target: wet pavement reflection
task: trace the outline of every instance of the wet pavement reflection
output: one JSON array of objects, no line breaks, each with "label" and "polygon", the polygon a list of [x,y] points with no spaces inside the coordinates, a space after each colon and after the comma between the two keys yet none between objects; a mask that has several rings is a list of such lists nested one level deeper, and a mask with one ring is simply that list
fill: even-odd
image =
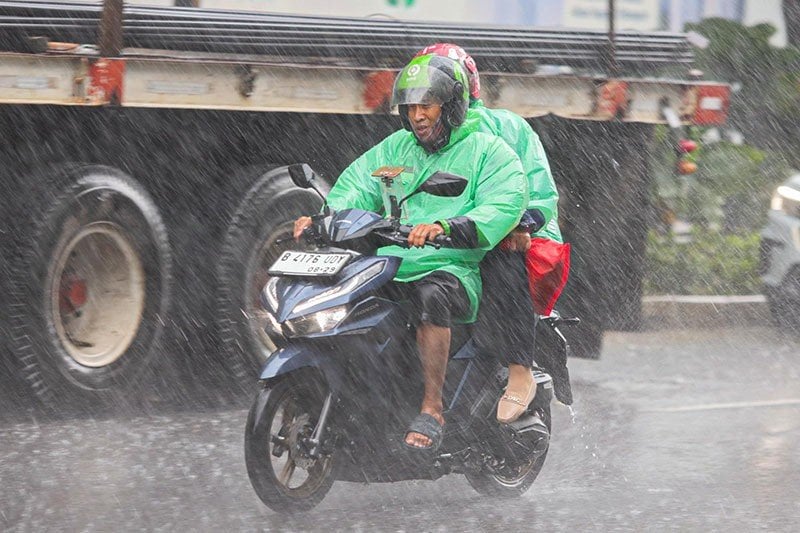
[{"label": "wet pavement reflection", "polygon": [[460,476],[450,476],[437,481],[368,485],[338,482],[319,507],[303,515],[283,518],[264,507],[250,487],[243,460],[243,435],[247,398],[218,407],[174,406],[160,399],[147,412],[97,419],[77,417],[55,420],[24,406],[0,414],[0,527],[9,531],[241,530],[330,531],[493,531],[506,528],[593,531],[681,530],[794,531],[800,520],[800,344],[766,327],[717,330],[678,330],[608,334],[600,361],[570,360],[576,402],[573,416],[565,406],[553,405],[554,436],[545,468],[531,490],[518,500],[492,500],[479,497]]}]

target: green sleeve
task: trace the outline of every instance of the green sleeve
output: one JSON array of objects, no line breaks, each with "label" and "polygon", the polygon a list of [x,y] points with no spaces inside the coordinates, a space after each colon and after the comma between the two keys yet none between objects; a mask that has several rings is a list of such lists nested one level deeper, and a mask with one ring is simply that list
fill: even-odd
[{"label": "green sleeve", "polygon": [[350,208],[379,212],[383,206],[379,181],[370,175],[378,166],[379,155],[387,148],[390,142],[391,137],[386,139],[363,154],[349,165],[341,174],[327,196],[327,203],[333,210],[340,210]]},{"label": "green sleeve", "polygon": [[497,245],[519,222],[526,207],[529,192],[527,181],[518,157],[501,138],[493,137],[489,142],[483,154],[481,168],[475,194],[475,206],[464,215],[474,221],[484,248],[490,249]]},{"label": "green sleeve", "polygon": [[528,209],[537,209],[541,211],[547,224],[554,218],[557,218],[559,197],[544,148],[537,134],[526,123],[529,133],[525,160],[529,162],[527,169],[529,184],[531,188]]},{"label": "green sleeve", "polygon": [[543,215],[547,225],[553,218],[557,218],[558,194],[545,151],[539,137],[525,119],[507,110],[498,109],[496,110],[486,110],[488,117],[499,135],[504,139],[520,158],[528,183],[530,196],[527,209],[538,209]]}]

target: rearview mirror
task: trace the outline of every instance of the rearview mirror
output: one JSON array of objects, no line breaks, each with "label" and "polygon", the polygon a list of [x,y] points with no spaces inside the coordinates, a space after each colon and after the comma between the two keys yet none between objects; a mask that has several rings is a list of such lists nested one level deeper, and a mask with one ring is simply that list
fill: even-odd
[{"label": "rearview mirror", "polygon": [[402,199],[397,206],[396,216],[393,209],[393,216],[399,217],[400,207],[408,199],[421,192],[425,192],[434,196],[447,197],[456,197],[461,195],[465,189],[468,183],[467,179],[457,175],[441,172],[436,172],[428,178],[413,192]]},{"label": "rearview mirror", "polygon": [[288,166],[288,172],[294,184],[300,188],[314,188],[312,183],[315,179],[316,175],[312,168],[307,164],[293,164]]},{"label": "rearview mirror", "polygon": [[423,182],[420,186],[418,190],[433,195],[443,197],[456,197],[461,195],[465,189],[468,183],[467,179],[461,176],[442,172],[436,172]]},{"label": "rearview mirror", "polygon": [[292,164],[287,167],[291,179],[295,186],[305,189],[312,189],[323,201],[323,214],[327,216],[330,212],[327,202],[323,193],[315,186],[314,181],[318,176],[308,164]]}]

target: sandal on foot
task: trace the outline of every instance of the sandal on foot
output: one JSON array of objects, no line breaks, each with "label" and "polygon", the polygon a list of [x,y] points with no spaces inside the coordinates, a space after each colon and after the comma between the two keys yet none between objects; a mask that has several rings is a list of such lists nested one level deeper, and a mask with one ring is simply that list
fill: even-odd
[{"label": "sandal on foot", "polygon": [[497,418],[498,422],[506,424],[514,422],[524,413],[535,396],[536,390],[536,384],[535,379],[531,375],[531,381],[526,391],[520,391],[512,390],[509,385],[498,403],[497,412]]},{"label": "sandal on foot", "polygon": [[[424,452],[429,453],[436,452],[441,444],[443,435],[443,427],[436,418],[426,413],[422,413],[415,417],[409,426],[404,436],[403,441],[405,448],[418,452]],[[430,439],[431,443],[429,446],[421,447],[410,445],[405,441],[409,433],[418,433]]]}]

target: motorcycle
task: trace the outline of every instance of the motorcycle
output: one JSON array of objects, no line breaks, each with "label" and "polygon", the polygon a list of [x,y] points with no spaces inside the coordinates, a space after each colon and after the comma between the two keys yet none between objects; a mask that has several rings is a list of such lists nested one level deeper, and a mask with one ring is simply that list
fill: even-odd
[{"label": "motorcycle", "polygon": [[[245,433],[245,457],[249,479],[259,498],[272,509],[285,514],[311,509],[323,499],[335,480],[362,482],[390,482],[414,479],[435,479],[448,474],[463,474],[474,489],[487,496],[517,496],[528,490],[542,469],[548,451],[551,427],[550,403],[554,395],[553,378],[543,370],[536,370],[537,394],[525,414],[512,424],[499,424],[496,419],[496,407],[507,379],[507,372],[492,354],[481,353],[473,343],[468,325],[452,328],[451,352],[443,391],[446,422],[442,444],[433,455],[411,451],[403,446],[407,425],[418,413],[423,383],[409,303],[392,297],[386,292],[401,262],[399,257],[375,255],[379,247],[390,245],[406,246],[410,227],[399,222],[403,202],[420,191],[449,198],[461,194],[467,182],[462,177],[436,173],[412,193],[399,200],[390,194],[389,217],[355,208],[333,212],[326,206],[303,235],[313,249],[285,251],[270,268],[270,279],[259,296],[272,322],[266,329],[278,348],[267,360],[259,378],[260,388],[249,412]],[[315,189],[315,174],[308,165],[291,165],[289,171],[295,186]],[[565,368],[567,343],[558,330],[562,318],[556,316],[540,321],[563,338]],[[567,399],[570,382],[561,375],[560,395]],[[441,236],[429,246],[448,246],[448,239]]]}]

